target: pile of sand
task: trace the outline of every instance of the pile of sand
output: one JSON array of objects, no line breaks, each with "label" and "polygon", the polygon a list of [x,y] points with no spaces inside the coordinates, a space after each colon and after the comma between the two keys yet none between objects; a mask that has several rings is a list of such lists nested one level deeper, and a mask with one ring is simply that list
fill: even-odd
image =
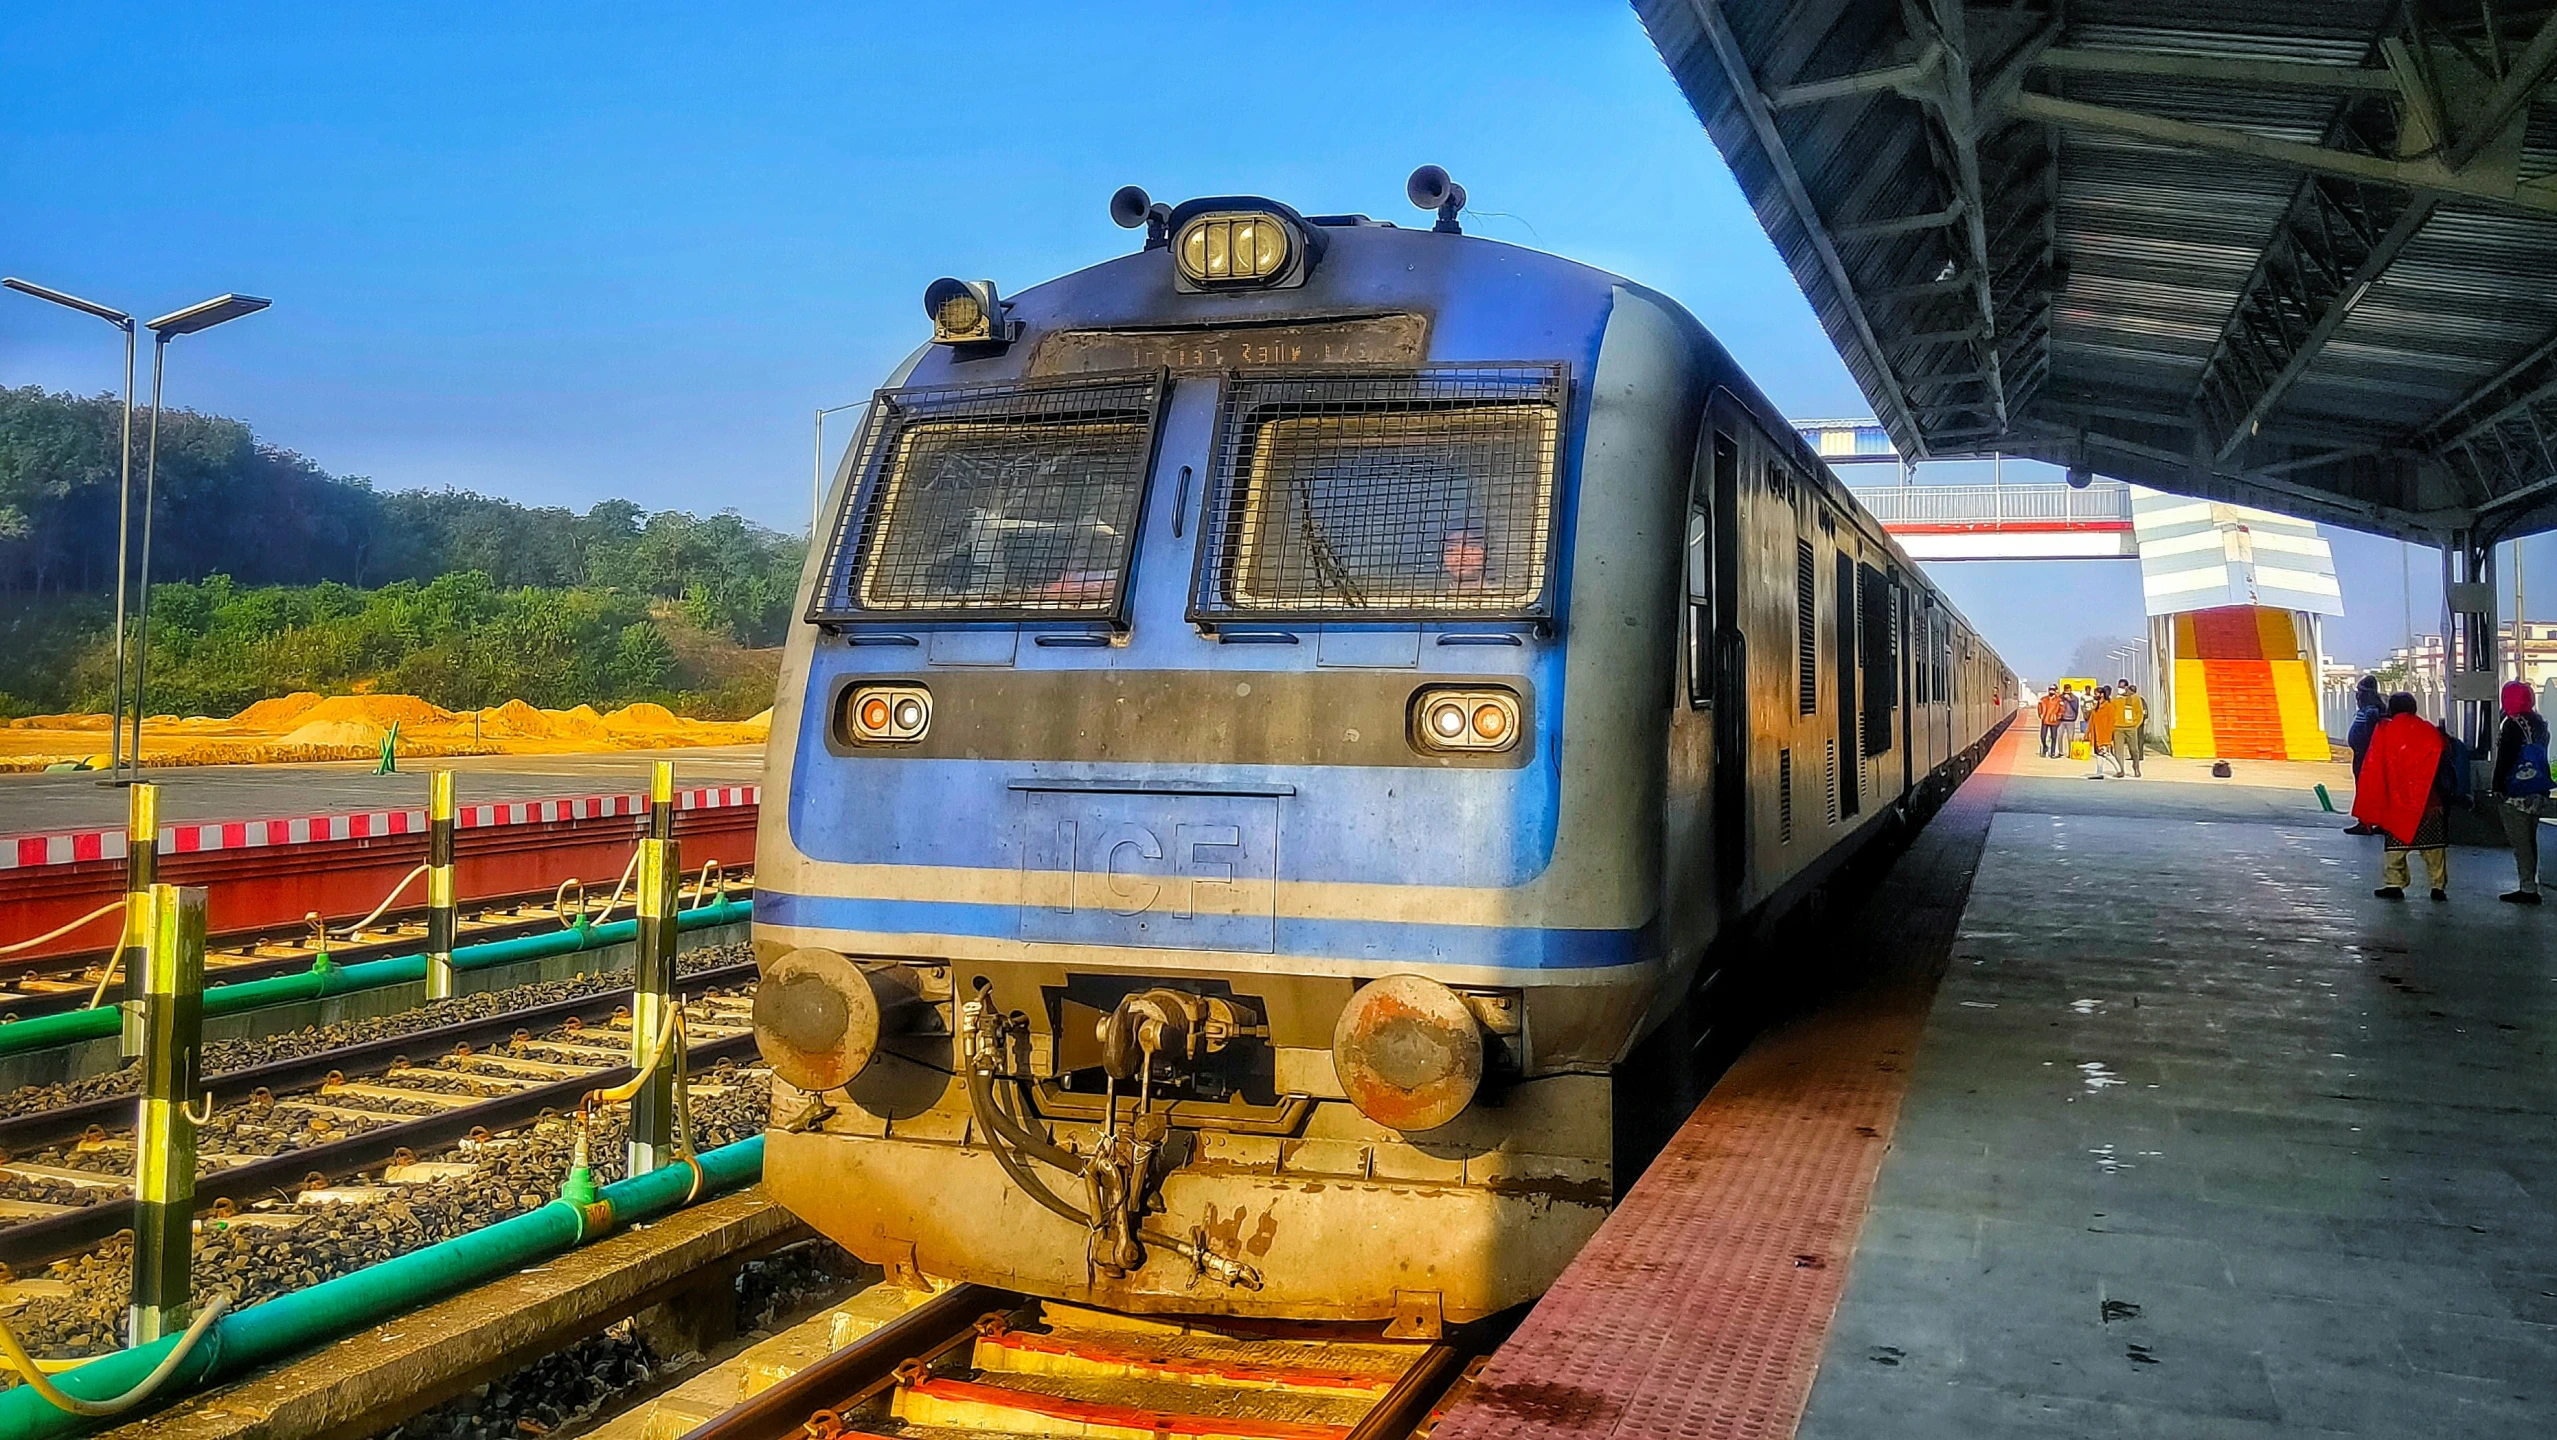
[{"label": "pile of sand", "polygon": [[276,743],[282,746],[350,747],[378,747],[386,736],[386,727],[345,719],[312,719],[281,737]]},{"label": "pile of sand", "polygon": [[385,728],[395,723],[405,726],[452,721],[456,718],[453,713],[415,696],[403,695],[347,695],[324,699],[304,710],[298,718],[305,722],[348,721]]},{"label": "pile of sand", "polygon": [[651,702],[640,702],[619,709],[603,717],[602,722],[608,731],[625,732],[661,733],[674,731],[690,724],[665,707]]},{"label": "pile of sand", "polygon": [[[743,722],[703,721],[680,716],[662,705],[642,702],[603,715],[587,704],[564,710],[543,710],[518,699],[479,711],[456,714],[415,696],[368,694],[327,697],[304,692],[255,702],[232,717],[153,717],[146,723],[145,752],[150,764],[203,765],[373,758],[394,724],[402,759],[485,754],[570,754],[685,746],[759,745],[769,737],[770,711]],[[28,770],[68,762],[105,768],[101,751],[109,721],[102,715],[58,715],[16,719],[0,730],[0,771]]]},{"label": "pile of sand", "polygon": [[322,703],[324,697],[314,692],[296,692],[285,696],[273,697],[255,702],[231,717],[231,722],[240,728],[267,731],[283,730],[303,719],[307,711]]},{"label": "pile of sand", "polygon": [[10,728],[64,731],[106,731],[109,727],[109,717],[102,714],[57,714],[22,717],[8,721]]}]

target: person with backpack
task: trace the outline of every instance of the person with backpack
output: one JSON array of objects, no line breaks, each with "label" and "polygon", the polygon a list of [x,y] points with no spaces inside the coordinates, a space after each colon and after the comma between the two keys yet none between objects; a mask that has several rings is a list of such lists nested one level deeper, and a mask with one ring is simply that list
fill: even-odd
[{"label": "person with backpack", "polygon": [[2382,885],[2373,892],[2379,899],[2402,900],[2410,877],[2408,852],[2421,853],[2431,884],[2431,899],[2447,902],[2447,807],[2458,790],[2454,742],[2444,729],[2422,718],[2413,695],[2401,692],[2388,698],[2385,719],[2374,725],[2352,812],[2385,833]]},{"label": "person with backpack", "polygon": [[2500,693],[2502,715],[2493,752],[2491,789],[2498,801],[2496,809],[2512,847],[2518,872],[2518,888],[2499,897],[2504,902],[2525,905],[2542,904],[2538,879],[2538,833],[2540,818],[2552,788],[2548,757],[2549,726],[2533,707],[2532,688],[2520,680],[2504,684]]},{"label": "person with backpack", "polygon": [[[2386,716],[2377,675],[2366,674],[2356,683],[2356,713],[2348,728],[2347,743],[2351,753],[2351,771],[2358,785],[2373,730]],[[2368,835],[2380,833],[2378,828],[2358,819],[2345,829],[2347,834]]]}]

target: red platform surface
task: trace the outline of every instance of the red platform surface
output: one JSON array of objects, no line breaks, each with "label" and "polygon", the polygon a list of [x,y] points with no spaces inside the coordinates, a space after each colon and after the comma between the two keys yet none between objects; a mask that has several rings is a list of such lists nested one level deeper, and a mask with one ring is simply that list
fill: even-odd
[{"label": "red platform surface", "polygon": [[1879,885],[1837,923],[1836,935],[1871,950],[1845,966],[1850,987],[1761,1036],[1719,1081],[1556,1284],[1433,1432],[1433,1440],[1513,1440],[1517,1437],[1671,1437],[1706,1440],[1792,1436],[1802,1414],[1908,1080],[1913,1053],[1954,938],[2009,761],[2022,741],[2019,729],[2000,739],[1981,768],[1943,807]]}]

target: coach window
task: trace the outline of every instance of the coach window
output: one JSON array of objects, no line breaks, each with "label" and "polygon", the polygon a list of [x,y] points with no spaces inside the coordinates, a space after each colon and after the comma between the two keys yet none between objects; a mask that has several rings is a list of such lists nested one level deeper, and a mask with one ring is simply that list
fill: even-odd
[{"label": "coach window", "polygon": [[1685,615],[1687,639],[1688,701],[1692,709],[1707,709],[1714,703],[1715,663],[1713,653],[1714,617],[1712,611],[1715,570],[1713,497],[1736,494],[1739,459],[1737,441],[1718,431],[1712,435],[1712,471],[1695,476],[1687,520],[1685,548]]},{"label": "coach window", "polygon": [[1861,753],[1869,757],[1887,752],[1892,745],[1891,716],[1898,701],[1893,589],[1885,574],[1872,565],[1857,564],[1855,574],[1855,591],[1860,613],[1859,635],[1862,678]]}]

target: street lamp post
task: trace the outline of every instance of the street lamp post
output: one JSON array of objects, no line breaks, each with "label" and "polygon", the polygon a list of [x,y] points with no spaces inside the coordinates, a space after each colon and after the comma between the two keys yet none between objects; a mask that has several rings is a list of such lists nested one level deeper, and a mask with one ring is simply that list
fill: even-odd
[{"label": "street lamp post", "polygon": [[270,299],[227,293],[147,322],[155,338],[153,385],[147,450],[143,529],[139,568],[134,677],[135,706],[131,750],[136,777],[142,766],[142,727],[147,708],[145,681],[147,672],[149,595],[156,486],[156,459],[165,355],[168,342],[181,335],[191,335],[270,306]]},{"label": "street lamp post", "polygon": [[130,552],[131,466],[136,327],[130,314],[15,277],[0,279],[0,285],[104,320],[122,330],[124,341],[124,381],[116,568],[114,655],[114,701],[110,730],[110,784],[119,782],[123,774],[122,729],[126,659],[127,576]]},{"label": "street lamp post", "polygon": [[869,401],[857,401],[831,407],[820,408],[814,411],[815,443],[812,458],[812,513],[811,544],[816,544],[817,530],[822,522],[824,478],[823,469],[823,432],[825,417],[846,410],[866,407]]}]

